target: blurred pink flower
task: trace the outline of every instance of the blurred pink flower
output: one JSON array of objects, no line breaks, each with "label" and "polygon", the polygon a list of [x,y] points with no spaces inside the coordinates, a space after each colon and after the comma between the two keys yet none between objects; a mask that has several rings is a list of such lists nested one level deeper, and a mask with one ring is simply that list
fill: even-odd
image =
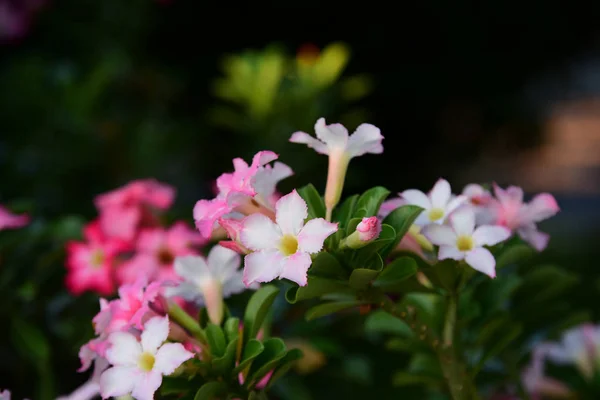
[{"label": "blurred pink flower", "polygon": [[96,197],[95,203],[100,213],[100,219],[101,227],[108,236],[113,236],[126,240],[133,241],[141,225],[151,226],[156,225],[156,219],[153,214],[153,209],[164,210],[170,207],[173,201],[175,192],[172,187],[151,179],[133,181],[120,188]]},{"label": "blurred pink flower", "polygon": [[17,215],[12,213],[6,208],[0,205],[0,230],[15,228],[19,228],[27,225],[30,221],[30,217],[26,215],[22,214],[23,215]]},{"label": "blurred pink flower", "polygon": [[118,268],[117,275],[119,283],[129,283],[134,282],[140,277],[144,277],[149,280],[178,280],[173,270],[173,262],[177,256],[196,255],[200,253],[192,246],[199,246],[205,244],[206,240],[197,232],[188,227],[184,222],[177,222],[168,229],[158,228],[145,229],[140,232],[136,245],[137,252],[133,257]]},{"label": "blurred pink flower", "polygon": [[85,242],[70,241],[66,245],[67,256],[66,265],[68,272],[66,278],[66,286],[70,292],[77,295],[87,290],[95,291],[104,295],[108,295],[114,293],[114,267],[113,263],[116,256],[121,252],[127,249],[128,244],[118,239],[110,238],[105,237],[100,228],[98,221],[93,221],[84,228],[84,234]]}]

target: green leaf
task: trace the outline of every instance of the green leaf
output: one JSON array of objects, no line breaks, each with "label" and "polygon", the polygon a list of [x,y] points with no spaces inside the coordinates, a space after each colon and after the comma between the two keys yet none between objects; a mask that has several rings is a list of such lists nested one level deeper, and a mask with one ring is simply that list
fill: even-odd
[{"label": "green leaf", "polygon": [[370,269],[362,268],[358,268],[353,270],[349,280],[350,287],[357,290],[364,290],[369,287],[372,281],[379,275],[379,271]]},{"label": "green leaf", "polygon": [[311,266],[308,272],[309,276],[314,276],[324,278],[346,280],[348,277],[348,273],[340,264],[336,257],[329,253],[325,252],[320,252],[313,261]]},{"label": "green leaf", "polygon": [[237,318],[232,317],[232,318],[227,319],[224,325],[224,331],[226,338],[228,342],[231,342],[238,338],[239,334],[240,327],[239,323],[239,319]]},{"label": "green leaf", "polygon": [[[346,228],[351,217],[356,207],[359,195],[354,195],[349,197],[339,206],[334,210],[332,220],[339,222],[340,228]],[[339,229],[341,230],[343,235],[343,229]]]},{"label": "green leaf", "polygon": [[227,384],[224,382],[218,382],[214,381],[212,382],[207,382],[199,389],[194,398],[194,400],[219,400],[223,398],[227,393]]},{"label": "green leaf", "polygon": [[161,395],[180,394],[189,392],[193,387],[193,383],[191,383],[188,377],[177,376],[177,377],[164,376],[160,387],[160,391]]},{"label": "green leaf", "polygon": [[48,362],[50,355],[50,346],[42,331],[34,325],[22,319],[16,318],[12,321],[12,341],[17,347],[22,356],[28,358],[37,365]]},{"label": "green leaf", "polygon": [[283,359],[287,353],[285,343],[279,338],[271,338],[264,341],[264,351],[258,355],[251,366],[245,384],[246,388],[251,388],[270,371],[276,367],[281,359]]},{"label": "green leaf", "polygon": [[247,343],[250,339],[255,338],[265,319],[275,299],[279,292],[279,289],[271,285],[264,285],[254,293],[247,304],[244,316],[244,343]]},{"label": "green leaf", "polygon": [[381,205],[385,199],[390,193],[390,191],[383,187],[377,186],[379,187],[374,187],[368,190],[361,195],[356,205],[356,209],[360,211],[361,209],[364,210],[364,214],[362,211],[358,216],[356,212],[354,215],[360,218],[367,217],[376,216],[379,209]]},{"label": "green leaf", "polygon": [[413,258],[409,257],[401,257],[396,259],[391,263],[386,266],[373,283],[373,286],[384,288],[396,285],[415,275],[418,269],[417,264]]},{"label": "green leaf", "polygon": [[377,239],[363,247],[355,251],[353,258],[353,265],[367,265],[373,261],[373,258],[377,256],[379,251],[387,246],[395,240],[396,234],[394,228],[388,225],[382,225],[382,231]]},{"label": "green leaf", "polygon": [[366,333],[379,333],[395,335],[409,338],[414,336],[413,332],[405,322],[380,309],[373,312],[368,315],[365,321],[364,328]]},{"label": "green leaf", "polygon": [[412,205],[405,205],[394,210],[383,220],[383,224],[389,225],[393,227],[396,233],[396,237],[394,241],[386,247],[384,252],[381,253],[383,258],[393,250],[408,231],[416,219],[421,213],[424,210],[420,207]]},{"label": "green leaf", "polygon": [[456,291],[458,287],[461,270],[461,268],[470,268],[460,264],[457,260],[447,259],[446,260],[440,261],[428,268],[424,268],[423,271],[428,278],[435,284],[439,285],[450,292]]},{"label": "green leaf", "polygon": [[236,374],[240,372],[246,368],[254,359],[259,356],[264,349],[263,344],[259,341],[255,339],[250,339],[244,348],[242,355],[241,360],[238,366],[234,368],[233,373]]},{"label": "green leaf", "polygon": [[504,325],[501,336],[496,338],[495,339],[492,346],[486,350],[484,352],[480,359],[474,367],[472,371],[472,376],[475,377],[488,360],[498,355],[516,339],[522,333],[523,329],[520,324],[514,324],[512,325]]},{"label": "green leaf", "polygon": [[308,321],[340,311],[346,309],[358,306],[364,304],[363,302],[354,300],[356,301],[351,301],[331,302],[318,305],[308,310],[305,315],[306,320]]},{"label": "green leaf", "polygon": [[226,350],[227,344],[225,336],[223,330],[219,326],[209,323],[205,330],[207,337],[208,342],[211,352],[215,356],[220,357],[224,355]]},{"label": "green leaf", "polygon": [[308,207],[308,219],[319,218],[324,218],[326,209],[322,198],[319,193],[316,189],[311,183],[297,190],[299,194],[306,202]]},{"label": "green leaf", "polygon": [[240,339],[236,338],[227,345],[226,350],[223,356],[216,358],[212,360],[212,366],[218,375],[225,375],[232,371],[235,365],[235,361],[238,341]]},{"label": "green leaf", "polygon": [[412,373],[404,371],[398,371],[393,374],[392,381],[392,385],[397,386],[419,385],[430,386],[438,386],[442,385],[443,381],[437,377],[433,377],[423,373]]},{"label": "green leaf", "polygon": [[290,288],[286,293],[286,299],[289,303],[294,304],[298,301],[322,296],[327,294],[336,293],[352,294],[354,292],[348,286],[346,282],[342,281],[317,277],[308,275],[308,282],[306,286]]},{"label": "green leaf", "polygon": [[502,249],[500,253],[496,257],[496,270],[497,270],[511,264],[513,264],[524,261],[532,257],[535,253],[534,249],[527,245],[523,244],[516,244],[506,248]]},{"label": "green leaf", "polygon": [[274,371],[266,387],[267,390],[271,388],[277,380],[284,376],[295,363],[303,357],[303,352],[299,349],[295,348],[289,350],[285,356],[279,361],[279,365],[277,367]]}]

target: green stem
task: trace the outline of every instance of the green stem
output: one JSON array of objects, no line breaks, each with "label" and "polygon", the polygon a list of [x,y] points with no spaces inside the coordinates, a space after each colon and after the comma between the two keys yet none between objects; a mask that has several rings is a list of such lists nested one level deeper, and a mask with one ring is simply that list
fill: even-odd
[{"label": "green stem", "polygon": [[444,346],[453,347],[454,336],[456,321],[456,317],[458,296],[454,294],[448,295],[448,305],[446,313],[443,335],[444,342]]},{"label": "green stem", "polygon": [[205,346],[208,343],[206,335],[196,320],[193,318],[184,310],[175,303],[170,303],[168,309],[169,317],[187,331],[203,345],[203,351]]}]

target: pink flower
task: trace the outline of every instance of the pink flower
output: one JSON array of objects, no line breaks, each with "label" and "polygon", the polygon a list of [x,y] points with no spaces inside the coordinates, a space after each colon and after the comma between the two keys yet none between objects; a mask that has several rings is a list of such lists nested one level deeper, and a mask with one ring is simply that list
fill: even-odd
[{"label": "pink flower", "polygon": [[475,215],[472,207],[464,207],[455,211],[450,217],[450,226],[444,225],[430,224],[423,229],[423,234],[434,244],[440,246],[438,256],[440,260],[449,259],[462,260],[475,269],[486,274],[491,277],[495,277],[495,260],[491,252],[482,246],[491,246],[510,238],[511,232],[507,228],[499,226],[481,226],[475,229]]},{"label": "pink flower", "polygon": [[492,225],[495,224],[495,217],[492,210],[495,200],[490,191],[477,184],[467,184],[463,190],[462,195],[466,197],[476,213],[476,224],[486,225],[488,224]]},{"label": "pink flower", "polygon": [[406,190],[400,194],[407,204],[415,205],[425,209],[415,221],[415,225],[423,226],[431,223],[440,224],[444,223],[449,215],[462,204],[467,201],[467,197],[462,195],[456,196],[452,195],[450,184],[445,179],[439,179],[436,183],[431,191],[427,194],[415,189]]},{"label": "pink flower", "polygon": [[30,221],[29,216],[25,215],[17,215],[12,213],[4,207],[0,205],[0,230],[15,228],[19,228],[27,225]]},{"label": "pink flower", "polygon": [[256,282],[268,282],[278,278],[286,278],[295,282],[302,286],[307,285],[307,271],[312,263],[310,254],[317,253],[322,249],[324,240],[337,230],[337,224],[328,222],[321,218],[313,219],[304,224],[307,214],[307,205],[300,195],[294,191],[278,200],[276,204],[276,222],[261,214],[254,214],[245,218],[240,236],[243,245],[254,252],[245,256],[244,283],[247,287]]},{"label": "pink flower", "polygon": [[150,226],[155,222],[152,213],[152,209],[166,210],[172,204],[175,192],[173,188],[151,179],[139,180],[131,182],[123,187],[101,195],[97,196],[95,202],[96,206],[100,212],[100,219],[102,228],[107,235],[118,237],[125,240],[133,241],[139,225],[145,219],[150,221]]},{"label": "pink flower", "polygon": [[368,153],[379,154],[383,153],[382,136],[379,129],[373,125],[364,123],[359,126],[350,137],[346,128],[340,124],[334,124],[326,125],[325,118],[319,118],[315,125],[316,139],[307,133],[303,132],[296,132],[289,138],[290,142],[305,144],[319,153],[329,155],[329,165],[327,182],[325,194],[325,202],[327,209],[328,220],[330,220],[332,211],[339,201],[343,187],[347,169],[351,159]]},{"label": "pink flower", "polygon": [[240,254],[247,254],[251,252],[241,244],[240,234],[243,227],[243,221],[232,218],[220,218],[219,223],[225,230],[227,234],[231,240],[227,241],[220,241],[219,243],[220,245],[236,252]]},{"label": "pink flower", "polygon": [[267,164],[276,159],[277,155],[270,151],[261,151],[254,156],[251,166],[239,157],[233,160],[235,170],[231,173],[224,173],[217,180],[218,195],[212,200],[199,200],[196,204],[193,212],[196,226],[204,237],[209,238],[214,229],[218,226],[217,222],[223,217],[230,217],[233,212],[241,216],[259,212],[272,215],[273,201],[277,196],[275,188],[279,181],[294,174],[286,164],[276,163],[272,166]]},{"label": "pink flower", "polygon": [[402,198],[393,198],[383,202],[379,210],[378,211],[378,217],[382,219],[382,220],[386,217],[393,211],[398,208],[405,205],[406,201]]},{"label": "pink flower", "polygon": [[346,237],[341,244],[341,247],[347,247],[357,249],[362,247],[376,239],[379,235],[382,229],[381,222],[377,217],[373,216],[374,217],[366,217],[356,226],[356,230]]},{"label": "pink flower", "polygon": [[154,317],[146,322],[140,340],[130,333],[124,332],[115,332],[108,337],[111,346],[107,352],[107,359],[113,366],[102,373],[100,380],[100,392],[103,399],[122,396],[130,394],[138,400],[152,400],[156,391],[162,383],[162,377],[171,374],[184,362],[193,357],[193,353],[187,351],[181,343],[164,343],[167,339],[169,332],[169,322],[168,317]]},{"label": "pink flower", "polygon": [[563,335],[560,343],[553,343],[548,345],[547,358],[556,363],[564,365],[567,364],[575,365],[585,378],[590,379],[594,376],[595,370],[600,360],[600,326],[595,326],[591,324],[584,324],[566,331]]},{"label": "pink flower", "polygon": [[552,195],[547,193],[538,194],[528,203],[523,203],[523,192],[521,188],[513,186],[509,187],[505,190],[494,184],[494,190],[497,200],[494,206],[497,219],[496,224],[505,226],[516,233],[538,251],[542,250],[547,246],[549,239],[549,235],[538,231],[536,223],[555,215],[559,210],[558,204]]},{"label": "pink flower", "polygon": [[[268,383],[274,372],[274,370],[271,370],[261,378],[261,380],[256,383],[255,388],[259,390],[264,389]],[[238,381],[240,385],[244,385],[245,379],[243,372],[238,373]]]},{"label": "pink flower", "polygon": [[[156,281],[146,285],[144,278],[140,278],[133,284],[128,284],[122,285],[119,289],[119,298],[110,302],[105,310],[102,310],[94,319],[95,325],[104,325],[103,332],[110,332],[126,330],[132,327],[141,329],[143,319],[150,311],[150,304],[156,300],[162,289],[163,283]],[[104,312],[108,315],[102,313]]]},{"label": "pink flower", "polygon": [[177,222],[170,228],[166,230],[161,228],[146,229],[140,232],[136,246],[137,254],[117,270],[117,276],[122,283],[137,281],[138,277],[143,276],[150,280],[177,280],[172,267],[175,257],[199,254],[193,246],[203,245],[206,241],[200,234],[189,228],[184,222]]},{"label": "pink flower", "polygon": [[87,242],[81,242],[71,241],[66,244],[67,258],[66,264],[68,271],[66,279],[66,285],[70,292],[77,295],[87,290],[92,290],[104,295],[114,293],[113,267],[113,263],[116,256],[127,248],[127,244],[118,239],[107,238],[103,235],[97,220],[87,225],[84,229],[84,236]]},{"label": "pink flower", "polygon": [[569,388],[563,383],[551,377],[545,376],[545,359],[548,355],[551,345],[547,343],[542,343],[535,348],[533,352],[531,362],[524,370],[521,377],[525,390],[536,400],[541,400],[545,396],[549,396],[553,398],[570,398],[572,394]]}]

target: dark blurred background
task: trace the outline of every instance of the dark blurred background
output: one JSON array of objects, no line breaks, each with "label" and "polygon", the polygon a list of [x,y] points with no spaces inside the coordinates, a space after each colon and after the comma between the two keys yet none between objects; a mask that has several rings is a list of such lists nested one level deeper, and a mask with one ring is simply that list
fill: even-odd
[{"label": "dark blurred background", "polygon": [[[45,321],[41,329],[30,324],[31,335],[51,331],[48,347],[62,346],[74,331],[72,318],[89,321],[96,305],[96,296],[85,297],[87,308],[64,293],[61,245],[86,221],[94,217],[93,196],[137,178],[153,177],[176,186],[178,194],[173,216],[191,221],[191,210],[197,199],[211,196],[213,180],[231,167],[232,157],[250,158],[257,150],[274,149],[297,173],[280,185],[284,192],[310,181],[322,189],[327,159],[302,146],[287,143],[294,130],[313,132],[314,121],[323,115],[330,122],[343,122],[351,130],[364,121],[380,127],[385,138],[383,156],[365,156],[352,161],[345,192],[359,192],[377,183],[397,192],[413,186],[427,191],[440,176],[451,180],[457,193],[469,181],[522,185],[528,194],[545,191],[555,194],[563,212],[540,228],[553,234],[548,251],[541,257],[583,274],[582,283],[572,297],[573,301],[592,308],[596,321],[600,315],[598,278],[600,201],[600,5],[574,2],[538,1],[511,4],[493,1],[474,4],[450,2],[408,3],[389,9],[364,4],[335,9],[304,2],[304,7],[209,7],[206,3],[180,0],[0,0],[0,202],[32,214],[35,220],[27,234],[53,229],[53,245],[42,244],[42,233],[27,243],[5,263],[20,262],[17,283],[4,293],[5,317],[22,316],[17,325],[38,317]],[[0,352],[0,387],[12,386],[19,395],[41,398],[70,391],[85,378],[75,373],[77,347],[91,335],[91,326],[71,341],[65,355],[44,355],[48,366],[33,369],[40,377],[33,389],[26,376],[37,360],[24,361],[10,346],[15,335],[3,334]],[[348,385],[346,398],[372,392],[372,379],[385,386],[385,378],[370,378],[362,358],[369,350],[357,350],[349,359],[355,374],[368,380]],[[326,371],[318,380],[347,379],[353,375],[328,376]],[[330,398],[326,389],[311,392],[314,398]],[[50,253],[40,267],[36,255]]]}]

